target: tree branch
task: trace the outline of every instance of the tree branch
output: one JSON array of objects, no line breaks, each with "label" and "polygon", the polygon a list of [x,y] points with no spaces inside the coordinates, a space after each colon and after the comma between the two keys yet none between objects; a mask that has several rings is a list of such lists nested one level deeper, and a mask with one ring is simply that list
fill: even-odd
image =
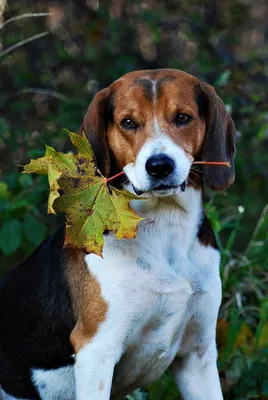
[{"label": "tree branch", "polygon": [[0,30],[4,28],[5,26],[14,21],[15,21],[26,18],[35,17],[39,17],[52,15],[54,13],[24,13],[26,14],[22,14],[15,17],[13,17],[9,19],[2,24],[0,24]]},{"label": "tree branch", "polygon": [[45,31],[45,32],[40,33],[32,36],[15,44],[0,52],[0,59],[4,57],[6,55],[20,47],[21,47],[30,42],[36,40],[49,34],[50,33],[49,31]]},{"label": "tree branch", "polygon": [[47,95],[56,98],[65,102],[69,102],[69,98],[67,96],[63,95],[60,93],[59,92],[47,89],[37,88],[26,88],[21,90],[17,93],[20,95],[21,94],[29,94],[34,93]]}]

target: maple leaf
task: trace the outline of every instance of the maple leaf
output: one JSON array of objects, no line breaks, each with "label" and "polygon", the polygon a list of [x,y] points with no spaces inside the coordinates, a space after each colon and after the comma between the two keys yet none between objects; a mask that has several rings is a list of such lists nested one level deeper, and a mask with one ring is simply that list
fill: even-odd
[{"label": "maple leaf", "polygon": [[138,198],[124,190],[119,190],[110,186],[105,178],[96,167],[93,151],[85,135],[81,135],[69,132],[70,139],[79,152],[75,154],[67,154],[56,152],[51,146],[46,146],[46,153],[44,157],[34,160],[24,167],[24,173],[35,173],[48,175],[50,190],[48,202],[48,213],[64,212],[66,216],[66,229],[65,244],[101,256],[104,242],[103,235],[105,231],[113,231],[119,239],[125,238],[130,239],[135,237],[138,223],[142,220],[130,206],[130,201]]}]

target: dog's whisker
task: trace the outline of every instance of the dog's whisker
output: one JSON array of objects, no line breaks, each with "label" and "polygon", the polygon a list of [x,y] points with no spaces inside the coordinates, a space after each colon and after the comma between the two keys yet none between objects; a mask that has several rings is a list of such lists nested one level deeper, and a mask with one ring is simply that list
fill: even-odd
[{"label": "dog's whisker", "polygon": [[192,164],[190,169],[193,170],[197,171],[201,173],[205,173],[201,166],[194,166]]},{"label": "dog's whisker", "polygon": [[130,180],[126,179],[122,182],[122,185],[129,183],[129,181]]},{"label": "dog's whisker", "polygon": [[196,171],[201,172],[199,173],[204,173],[204,171],[198,167],[193,166],[192,165],[190,169]]},{"label": "dog's whisker", "polygon": [[190,171],[192,175],[196,176],[197,177],[202,180],[205,178],[201,176],[192,171]]},{"label": "dog's whisker", "polygon": [[188,183],[188,182],[192,184],[195,188],[197,187],[196,183],[188,176],[187,181],[187,185]]}]

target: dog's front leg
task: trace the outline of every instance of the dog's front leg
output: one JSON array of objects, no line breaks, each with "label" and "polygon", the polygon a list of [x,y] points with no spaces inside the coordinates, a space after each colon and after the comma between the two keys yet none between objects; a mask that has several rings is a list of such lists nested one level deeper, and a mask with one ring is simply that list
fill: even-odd
[{"label": "dog's front leg", "polygon": [[110,399],[113,374],[115,365],[118,361],[120,357],[120,351],[118,346],[116,346],[116,338],[113,342],[110,335],[107,331],[106,340],[102,340],[102,335],[97,334],[92,338],[81,337],[81,335],[73,334],[71,339],[76,353],[75,369],[76,391],[76,400],[108,400]]},{"label": "dog's front leg", "polygon": [[216,362],[217,356],[216,346],[215,345],[205,351],[204,354],[193,352],[183,357],[176,358],[172,366],[172,371],[179,390],[184,400],[222,400],[223,398],[220,383]]},{"label": "dog's front leg", "polygon": [[213,285],[208,283],[207,292],[200,293],[195,295],[193,301],[193,319],[188,323],[187,332],[184,338],[177,357],[173,363],[172,368],[176,383],[184,400],[221,400],[223,399],[217,367],[216,330],[216,325],[221,296],[221,284],[218,276],[213,279]]},{"label": "dog's front leg", "polygon": [[112,350],[104,350],[104,348],[94,348],[95,346],[88,342],[76,355],[75,369],[76,389],[76,400],[109,400],[110,398],[112,380],[114,368],[116,361],[116,356]]}]

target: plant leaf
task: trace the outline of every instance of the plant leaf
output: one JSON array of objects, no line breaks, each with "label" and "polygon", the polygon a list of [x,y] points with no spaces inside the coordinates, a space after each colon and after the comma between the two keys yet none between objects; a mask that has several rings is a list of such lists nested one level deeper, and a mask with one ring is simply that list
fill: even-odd
[{"label": "plant leaf", "polygon": [[267,322],[265,323],[264,323],[260,332],[258,343],[258,347],[260,348],[264,348],[268,347],[268,322]]},{"label": "plant leaf", "polygon": [[24,218],[23,222],[22,223],[22,228],[25,235],[29,241],[35,245],[39,245],[45,237],[45,234],[46,230],[45,226],[38,221],[33,215],[28,213]]},{"label": "plant leaf", "polygon": [[8,185],[5,183],[0,181],[0,199],[7,199],[9,195],[8,189]]},{"label": "plant leaf", "polygon": [[21,238],[21,225],[18,219],[12,219],[12,220],[4,222],[0,230],[0,249],[3,253],[4,255],[8,256],[15,252],[19,247],[20,246]]},{"label": "plant leaf", "polygon": [[85,135],[81,136],[70,132],[69,135],[72,142],[78,150],[78,154],[65,154],[57,152],[50,146],[46,146],[46,153],[44,157],[32,161],[24,167],[24,172],[44,174],[48,175],[50,190],[48,202],[48,213],[62,212],[66,213],[66,231],[65,244],[78,248],[90,253],[101,255],[104,242],[103,235],[104,231],[113,231],[119,239],[125,238],[129,239],[135,237],[138,223],[141,219],[130,206],[130,200],[138,198],[124,190],[119,190],[111,187],[107,184],[106,179],[96,168],[93,151]]},{"label": "plant leaf", "polygon": [[60,178],[61,174],[61,172],[56,171],[58,170],[53,169],[53,166],[48,166],[47,172],[48,174],[48,178],[50,190],[48,201],[48,213],[55,214],[56,214],[54,209],[53,206],[54,202],[60,195],[59,193],[60,187],[58,183],[58,179]]}]

